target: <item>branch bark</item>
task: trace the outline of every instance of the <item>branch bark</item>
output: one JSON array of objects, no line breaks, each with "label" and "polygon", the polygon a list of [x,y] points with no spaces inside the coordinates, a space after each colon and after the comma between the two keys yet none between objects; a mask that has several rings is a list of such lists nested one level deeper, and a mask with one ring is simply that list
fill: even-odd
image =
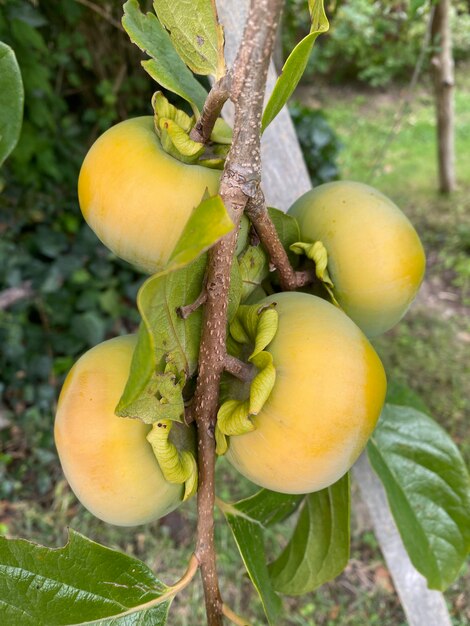
[{"label": "branch bark", "polygon": [[454,104],[453,100],[454,84],[454,69],[450,23],[450,0],[439,0],[435,7],[432,25],[432,43],[437,46],[438,50],[431,63],[434,82],[436,114],[437,118],[437,131],[439,178],[439,188],[442,193],[451,193],[455,188],[455,159],[454,136]]},{"label": "branch bark", "polygon": [[218,584],[214,540],[214,522],[215,440],[214,435],[219,397],[220,379],[225,366],[228,297],[232,259],[234,255],[239,223],[248,200],[256,195],[261,179],[260,135],[262,111],[267,73],[282,4],[282,0],[252,0],[241,44],[233,67],[230,97],[235,106],[235,117],[232,147],[228,156],[221,180],[220,194],[235,225],[234,230],[211,249],[209,256],[206,287],[207,299],[204,305],[204,319],[200,345],[198,377],[194,399],[194,415],[198,430],[198,450],[199,472],[197,543],[195,552],[200,564],[209,626],[222,626],[223,605]]},{"label": "branch bark", "polygon": [[272,265],[278,270],[281,287],[283,291],[292,291],[305,286],[314,282],[316,278],[314,270],[308,271],[295,271],[291,264],[287,254],[277,234],[276,230],[268,212],[263,192],[259,189],[255,197],[248,202],[246,209],[246,213],[255,229],[260,241],[268,252]]}]

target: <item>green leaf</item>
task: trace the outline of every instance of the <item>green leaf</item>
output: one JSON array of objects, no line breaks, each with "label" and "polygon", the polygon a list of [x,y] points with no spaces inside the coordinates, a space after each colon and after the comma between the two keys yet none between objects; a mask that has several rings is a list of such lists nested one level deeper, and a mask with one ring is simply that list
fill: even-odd
[{"label": "green leaf", "polygon": [[269,571],[276,590],[285,594],[298,595],[310,592],[339,575],[348,562],[350,534],[349,528],[350,516],[350,501],[349,476],[347,474],[329,488],[307,495],[292,538],[278,559],[270,565]]},{"label": "green leaf", "polygon": [[68,625],[90,623],[103,625],[108,624],[127,626],[138,624],[142,626],[163,626],[166,622],[171,599],[152,606],[147,604],[157,600],[170,589],[159,581],[145,564],[138,560],[100,545],[70,529],[68,543],[64,548],[52,549],[20,539],[12,540],[0,537],[0,623],[18,626],[41,626]]},{"label": "green leaf", "polygon": [[218,21],[215,3],[211,0],[154,0],[154,8],[162,25],[166,28],[175,48],[186,65],[196,74],[211,75],[220,78],[225,72],[225,67],[223,53],[223,30]]},{"label": "green leaf", "polygon": [[[183,387],[185,382],[196,372],[198,358],[202,319],[202,307],[198,308],[183,320],[178,313],[179,307],[193,304],[202,293],[208,255],[203,252],[218,239],[232,229],[233,225],[219,196],[202,202],[193,212],[173,252],[168,264],[161,272],[150,277],[140,288],[137,302],[142,321],[127,383],[115,412],[122,417],[138,417],[148,424],[166,418],[182,422],[184,411]],[[239,307],[242,287],[239,269],[235,258],[232,267],[228,311],[228,320],[232,319]]]},{"label": "green leaf", "polygon": [[261,245],[256,246],[249,246],[243,251],[238,260],[242,285],[241,299],[244,301],[261,285],[263,281],[269,274],[269,260],[267,255]]},{"label": "green leaf", "polygon": [[164,271],[170,272],[187,265],[207,250],[226,234],[233,230],[234,225],[220,196],[218,195],[202,201],[193,211],[173,251],[168,264]]},{"label": "green leaf", "polygon": [[263,490],[252,497],[232,505],[224,503],[219,503],[222,510],[231,529],[247,571],[261,599],[269,624],[274,625],[279,623],[278,619],[282,609],[281,600],[274,590],[268,572],[266,554],[264,544],[264,528],[283,520],[294,512],[298,506],[303,496],[282,494]]},{"label": "green leaf", "polygon": [[155,81],[165,88],[180,96],[200,111],[203,107],[207,95],[206,91],[195,78],[177,53],[167,32],[161,25],[155,15],[151,13],[143,14],[140,10],[138,0],[129,0],[123,5],[124,13],[122,23],[132,42],[152,58],[141,63],[144,68]]},{"label": "green leaf", "polygon": [[470,549],[470,476],[458,449],[444,430],[427,415],[410,407],[386,405],[383,411],[378,425],[368,445],[368,453],[371,463],[384,485],[392,512],[411,561],[427,580],[430,588],[444,590],[456,579]]},{"label": "green leaf", "polygon": [[291,260],[295,260],[296,255],[288,253],[291,245],[300,239],[300,229],[297,220],[293,216],[289,215],[278,209],[272,207],[268,207],[268,212],[283,246],[286,250]]},{"label": "green leaf", "polygon": [[1,96],[0,101],[0,167],[15,147],[19,139],[22,123],[23,115],[24,93],[22,79],[20,69],[14,52],[9,46],[0,41],[0,92]]},{"label": "green leaf", "polygon": [[386,402],[390,404],[404,406],[409,406],[427,414],[429,411],[426,405],[420,396],[416,392],[406,385],[390,379],[387,383],[387,389]]},{"label": "green leaf", "polygon": [[[202,317],[202,309],[198,308],[185,320],[178,315],[178,307],[192,304],[201,294],[207,259],[205,254],[186,267],[168,274],[151,276],[143,285],[139,291],[137,302],[142,319],[137,345],[133,357],[129,378],[116,410],[117,414],[121,416],[139,417],[149,424],[164,416],[161,412],[166,410],[165,402],[161,402],[162,398],[167,398],[171,408],[183,407],[182,386],[178,383],[184,378],[189,378],[196,370],[198,358]],[[162,393],[161,383],[165,384],[168,392],[168,378],[172,373],[175,377],[172,393],[169,397]],[[161,373],[169,372],[168,376],[161,378]],[[175,412],[171,410],[171,418],[175,420]]]},{"label": "green leaf", "polygon": [[294,49],[289,56],[284,65],[269,100],[263,113],[262,124],[263,132],[281,110],[291,96],[302,76],[304,72],[314,44],[318,36],[329,30],[329,24],[325,13],[324,4],[324,0],[309,0],[309,9],[311,21],[311,27],[310,32]]}]

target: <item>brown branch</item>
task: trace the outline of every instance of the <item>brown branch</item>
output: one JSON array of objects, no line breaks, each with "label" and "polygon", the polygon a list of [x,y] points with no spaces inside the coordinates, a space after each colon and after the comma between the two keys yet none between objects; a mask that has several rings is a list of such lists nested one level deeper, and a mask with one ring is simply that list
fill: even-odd
[{"label": "brown branch", "polygon": [[227,354],[225,356],[224,367],[225,371],[229,373],[244,382],[251,382],[256,374],[256,368],[252,364],[244,362],[237,358],[231,355]]},{"label": "brown branch", "polygon": [[203,110],[199,119],[196,123],[190,134],[190,138],[194,141],[206,144],[209,139],[216,121],[220,114],[223,106],[230,96],[231,74],[227,73],[218,81],[214,85],[209,93],[204,105]]},{"label": "brown branch", "polygon": [[250,200],[246,208],[246,213],[255,229],[260,241],[268,253],[271,263],[278,271],[282,290],[287,291],[291,291],[307,285],[313,283],[316,279],[314,270],[295,271],[291,264],[286,251],[283,246],[268,212],[263,192],[259,189],[255,197]]},{"label": "brown branch", "polygon": [[256,194],[261,178],[260,135],[262,110],[268,66],[271,55],[282,0],[252,0],[242,40],[232,72],[232,83],[231,98],[235,105],[235,119],[232,145],[221,180],[220,194],[236,228],[210,250],[207,275],[207,300],[204,306],[204,314],[199,357],[199,369],[194,402],[194,413],[198,431],[198,453],[199,475],[197,542],[195,553],[200,564],[209,626],[222,626],[223,605],[218,585],[214,539],[214,524],[215,442],[214,435],[219,397],[219,386],[225,363],[228,298],[232,260],[234,255],[239,223],[248,199]]}]

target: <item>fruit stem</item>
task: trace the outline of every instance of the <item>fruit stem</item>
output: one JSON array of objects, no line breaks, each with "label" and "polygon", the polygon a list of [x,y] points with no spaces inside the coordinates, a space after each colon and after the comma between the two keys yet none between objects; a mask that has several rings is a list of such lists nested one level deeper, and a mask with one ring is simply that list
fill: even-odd
[{"label": "fruit stem", "polygon": [[250,626],[249,622],[237,614],[226,605],[224,604],[222,608],[222,611],[225,617],[227,617],[230,621],[238,626]]},{"label": "fruit stem", "polygon": [[216,121],[220,114],[224,104],[230,98],[231,77],[231,73],[229,72],[214,84],[206,99],[201,115],[190,133],[190,137],[193,141],[205,144],[208,142]]},{"label": "fruit stem", "polygon": [[235,377],[244,382],[251,382],[256,375],[257,369],[254,365],[247,363],[231,355],[226,354],[225,358],[224,367],[225,371],[226,371]]},{"label": "fruit stem", "polygon": [[236,228],[209,250],[206,291],[207,297],[205,305],[200,347],[198,375],[194,400],[194,414],[198,432],[198,454],[199,476],[197,541],[195,553],[200,564],[205,600],[208,626],[222,626],[223,605],[217,579],[214,532],[215,466],[215,430],[219,400],[219,390],[220,380],[225,367],[228,300],[231,270],[236,245],[239,223],[248,200],[255,195],[261,181],[261,165],[260,142],[261,120],[267,74],[283,0],[251,0],[249,12],[242,40],[231,73],[230,99],[235,103],[235,118],[232,144],[221,179],[220,195]]},{"label": "fruit stem", "polygon": [[263,191],[259,189],[254,198],[251,198],[247,205],[245,212],[255,229],[261,243],[269,254],[270,260],[274,267],[278,270],[282,291],[291,291],[315,282],[316,278],[314,269],[309,270],[295,271],[291,264],[286,251],[283,246],[268,212],[264,196]]}]

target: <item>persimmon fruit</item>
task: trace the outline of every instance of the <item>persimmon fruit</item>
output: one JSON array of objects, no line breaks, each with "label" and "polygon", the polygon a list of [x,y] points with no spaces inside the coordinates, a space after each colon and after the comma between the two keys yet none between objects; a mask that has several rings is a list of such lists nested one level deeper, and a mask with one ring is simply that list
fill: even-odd
[{"label": "persimmon fruit", "polygon": [[423,279],[425,270],[425,255],[419,236],[405,214],[388,198],[376,189],[361,183],[348,181],[338,181],[321,185],[307,192],[294,203],[288,212],[299,221],[302,242],[322,241],[328,253],[328,271],[334,285],[333,292],[337,301],[342,308],[369,337],[377,336],[391,328],[402,318],[415,296]]}]

